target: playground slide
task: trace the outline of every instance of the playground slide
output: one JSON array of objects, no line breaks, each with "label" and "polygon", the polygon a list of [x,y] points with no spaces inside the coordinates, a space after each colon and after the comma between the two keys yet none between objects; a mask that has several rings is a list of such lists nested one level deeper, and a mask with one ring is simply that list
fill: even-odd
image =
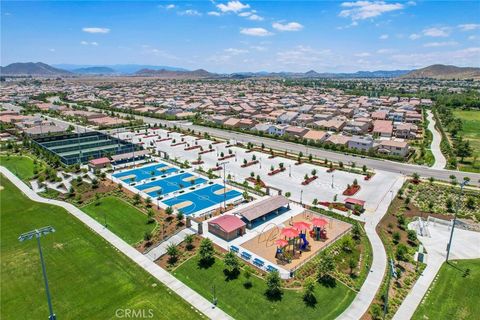
[{"label": "playground slide", "polygon": [[303,243],[300,247],[301,250],[305,250],[308,247],[309,243],[306,238],[306,234],[301,234],[300,237],[303,241]]}]

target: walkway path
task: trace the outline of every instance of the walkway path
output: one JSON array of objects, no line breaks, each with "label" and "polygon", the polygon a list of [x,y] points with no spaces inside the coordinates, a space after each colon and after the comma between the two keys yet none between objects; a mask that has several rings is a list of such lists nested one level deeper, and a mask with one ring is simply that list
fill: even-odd
[{"label": "walkway path", "polygon": [[[450,233],[448,226],[436,223],[436,225],[429,223],[428,229],[431,237],[424,237],[418,236],[420,240],[428,253],[427,258],[427,266],[420,277],[399,308],[393,318],[396,320],[410,319],[421,302],[443,263],[445,262],[446,254],[446,248]],[[477,243],[480,243],[480,233],[456,228],[454,232],[452,247],[450,255],[450,259],[472,259],[480,257],[480,248]],[[409,224],[409,229],[416,230],[417,221]]]},{"label": "walkway path", "polygon": [[158,258],[166,253],[166,250],[169,245],[172,244],[176,245],[180,243],[184,240],[186,235],[196,234],[194,230],[189,228],[187,228],[180,231],[176,234],[165,241],[161,242],[161,243],[144,254],[147,258],[153,261],[157,260]]},{"label": "walkway path", "polygon": [[211,319],[234,319],[218,308],[213,308],[212,303],[181,282],[169,273],[143,255],[124,241],[102,225],[79,209],[71,204],[61,201],[43,198],[37,194],[5,167],[0,166],[0,173],[7,177],[11,181],[26,195],[33,201],[55,205],[62,207],[107,241],[114,247],[131,259],[138,265],[173,291],[205,315]]},{"label": "walkway path", "polygon": [[435,125],[435,121],[432,114],[431,110],[427,110],[427,118],[429,122],[428,127],[428,128],[432,133],[433,138],[432,141],[431,146],[431,150],[435,159],[435,161],[432,167],[430,168],[435,169],[444,169],[447,163],[446,159],[442,153],[440,148],[440,144],[442,139],[441,134],[436,130]]},{"label": "walkway path", "polygon": [[366,313],[376,294],[381,285],[387,266],[387,256],[382,242],[375,229],[377,225],[386,213],[391,202],[392,197],[396,196],[398,191],[404,183],[404,178],[398,178],[391,187],[386,186],[388,189],[384,195],[383,199],[375,210],[365,213],[365,230],[368,238],[372,246],[373,256],[372,264],[370,268],[370,272],[356,297],[350,305],[337,319],[359,320]]}]

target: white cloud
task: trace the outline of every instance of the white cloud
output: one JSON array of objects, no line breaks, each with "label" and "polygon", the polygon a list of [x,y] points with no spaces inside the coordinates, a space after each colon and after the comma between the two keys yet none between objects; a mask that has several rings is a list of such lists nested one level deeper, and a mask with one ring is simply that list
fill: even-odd
[{"label": "white cloud", "polygon": [[371,54],[367,52],[363,52],[361,53],[353,54],[357,57],[367,57],[371,56]]},{"label": "white cloud", "polygon": [[242,12],[238,14],[238,16],[243,17],[247,17],[253,14],[253,12],[249,11],[244,11],[246,12]]},{"label": "white cloud", "polygon": [[176,7],[174,4],[173,4],[169,4],[164,7],[168,10],[173,9]]},{"label": "white cloud", "polygon": [[245,49],[229,48],[228,48],[224,50],[227,53],[232,55],[236,55],[248,53],[249,51]]},{"label": "white cloud", "polygon": [[325,50],[317,50],[312,48],[308,46],[304,46],[300,45],[290,50],[278,52],[276,61],[280,64],[286,66],[294,66],[298,71],[298,67],[309,68],[313,68],[317,66],[325,66],[331,64],[329,60],[331,57],[331,51],[327,49]]},{"label": "white cloud", "polygon": [[267,47],[263,46],[250,46],[250,48],[258,51],[266,51],[267,49]]},{"label": "white cloud", "polygon": [[194,9],[189,9],[187,10],[178,12],[179,15],[186,16],[201,16],[202,14],[198,11]]},{"label": "white cloud", "polygon": [[454,41],[449,41],[445,42],[432,42],[426,43],[422,46],[427,47],[436,47],[453,46],[458,45],[458,43]]},{"label": "white cloud", "polygon": [[240,31],[241,34],[252,36],[257,36],[261,37],[273,35],[273,33],[263,28],[257,27],[253,28],[242,28]]},{"label": "white cloud", "polygon": [[387,3],[383,1],[356,1],[354,2],[345,2],[341,4],[341,7],[348,8],[341,11],[338,16],[343,17],[350,18],[353,20],[361,20],[368,19],[380,16],[384,13],[403,9],[404,5],[400,3]]},{"label": "white cloud", "polygon": [[214,11],[211,11],[207,13],[207,15],[214,16],[218,16],[222,15],[218,12]]},{"label": "white cloud", "polygon": [[284,24],[277,22],[276,22],[272,24],[272,26],[273,28],[280,31],[299,31],[303,29],[303,25],[297,22],[291,22]]},{"label": "white cloud", "polygon": [[377,54],[388,54],[394,52],[394,50],[392,49],[387,48],[383,48],[376,51]]},{"label": "white cloud", "polygon": [[87,46],[89,45],[94,46],[98,46],[98,43],[97,42],[93,42],[81,41],[80,44],[83,45]]},{"label": "white cloud", "polygon": [[432,28],[427,28],[423,30],[423,35],[433,37],[448,37],[450,33],[450,28],[444,27],[430,27]]},{"label": "white cloud", "polygon": [[50,48],[49,50],[50,52],[54,52],[57,51],[53,48]]},{"label": "white cloud", "polygon": [[218,4],[217,7],[222,13],[232,12],[236,13],[248,8],[250,8],[250,5],[246,4],[244,4],[239,1],[233,0],[235,1],[230,1],[226,4]]},{"label": "white cloud", "polygon": [[380,36],[379,39],[384,40],[385,40],[389,38],[389,35],[388,34],[384,34]]},{"label": "white cloud", "polygon": [[478,37],[474,35],[472,35],[468,37],[468,40],[476,40]]},{"label": "white cloud", "polygon": [[248,19],[254,21],[263,21],[264,19],[264,18],[256,14],[253,14],[249,16]]},{"label": "white cloud", "polygon": [[480,24],[475,24],[472,23],[468,24],[462,24],[457,26],[463,31],[470,31],[478,29],[480,29]]},{"label": "white cloud", "polygon": [[84,32],[91,33],[98,33],[105,34],[110,32],[110,30],[109,28],[91,27],[84,27],[86,28],[82,28],[83,33]]},{"label": "white cloud", "polygon": [[413,33],[415,34],[411,34],[409,37],[409,39],[413,40],[417,40],[417,39],[421,38],[421,35],[417,34]]}]

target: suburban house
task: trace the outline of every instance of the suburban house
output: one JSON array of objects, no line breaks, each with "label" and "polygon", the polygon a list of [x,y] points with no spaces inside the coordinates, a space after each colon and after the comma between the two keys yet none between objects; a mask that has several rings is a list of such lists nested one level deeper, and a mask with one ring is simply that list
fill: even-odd
[{"label": "suburban house", "polygon": [[392,121],[388,120],[375,120],[373,124],[374,126],[373,130],[373,134],[378,136],[381,137],[392,137],[393,127]]},{"label": "suburban house", "polygon": [[357,150],[362,151],[369,151],[372,147],[373,149],[373,140],[371,137],[367,136],[352,136],[348,142],[347,147],[348,145],[348,148]]},{"label": "suburban house", "polygon": [[409,151],[409,147],[408,143],[404,141],[388,140],[383,140],[385,141],[380,141],[377,146],[377,152],[390,155],[394,155],[403,157],[407,156]]}]

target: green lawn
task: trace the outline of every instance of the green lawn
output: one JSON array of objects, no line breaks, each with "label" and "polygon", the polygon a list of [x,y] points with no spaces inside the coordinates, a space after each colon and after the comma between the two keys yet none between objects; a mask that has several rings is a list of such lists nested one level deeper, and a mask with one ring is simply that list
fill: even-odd
[{"label": "green lawn", "polygon": [[[480,314],[480,306],[479,302],[480,292],[480,258],[473,260],[463,260],[451,261],[449,265],[444,263],[440,270],[434,283],[430,288],[424,301],[418,308],[415,313],[413,319],[423,320],[428,319],[436,319],[434,320],[447,319],[464,320],[477,318]],[[467,276],[464,275],[466,269],[470,269],[470,274]]]},{"label": "green lawn", "polygon": [[0,246],[1,260],[1,268],[0,319],[47,319],[48,312],[37,246],[34,240],[21,243],[17,240],[21,233],[40,227],[52,225],[57,231],[42,238],[42,244],[54,309],[58,319],[115,319],[116,309],[152,309],[155,319],[196,319],[201,317],[184,300],[168,291],[163,285],[140,268],[63,209],[59,207],[32,202],[17,189],[12,183],[2,176],[0,182],[3,190],[0,191],[1,242]]},{"label": "green lawn", "polygon": [[470,143],[476,154],[480,156],[480,111],[465,111],[455,110],[454,115],[459,118],[463,120],[463,133],[466,138],[471,141]]},{"label": "green lawn", "polygon": [[27,181],[33,178],[33,170],[34,166],[33,161],[31,158],[23,156],[16,156],[12,155],[8,157],[5,155],[0,156],[0,164],[8,169],[23,181]]},{"label": "green lawn", "polygon": [[218,299],[218,306],[235,318],[240,320],[245,319],[290,319],[335,319],[351,302],[355,296],[354,292],[338,282],[335,288],[326,288],[317,284],[315,295],[318,302],[315,307],[307,307],[303,301],[301,292],[290,290],[285,290],[281,301],[274,302],[268,301],[264,295],[266,287],[263,280],[252,277],[253,286],[249,289],[244,288],[243,284],[244,280],[242,274],[238,279],[226,281],[223,272],[224,266],[223,261],[217,259],[214,265],[208,269],[202,269],[198,267],[198,261],[195,256],[175,270],[174,275],[186,284],[208,299],[212,300],[212,285],[215,285],[216,295]]},{"label": "green lawn", "polygon": [[474,157],[466,158],[465,160],[466,164],[459,163],[460,170],[465,171],[476,172],[480,172],[480,111],[472,111],[454,110],[454,116],[462,119],[463,123],[463,134],[465,139],[468,139],[473,150],[473,156],[476,156],[478,158],[476,162],[477,163],[473,163]]},{"label": "green lawn", "polygon": [[105,222],[105,215],[106,217],[107,227],[113,232],[130,244],[135,244],[143,238],[145,232],[154,230],[155,223],[147,224],[147,215],[143,213],[133,206],[119,198],[112,196],[107,196],[109,197],[102,198],[97,202],[95,201],[81,208],[81,209],[103,225]]}]

